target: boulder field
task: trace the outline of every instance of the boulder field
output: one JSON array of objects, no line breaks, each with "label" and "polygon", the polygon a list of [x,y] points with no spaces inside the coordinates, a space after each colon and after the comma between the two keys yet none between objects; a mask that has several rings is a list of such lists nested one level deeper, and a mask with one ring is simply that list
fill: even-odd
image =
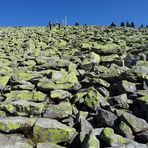
[{"label": "boulder field", "polygon": [[140,29],[116,27],[80,26],[72,26],[60,27],[56,26],[52,28],[48,27],[4,27],[0,28],[0,147],[5,148],[98,148],[113,147],[124,148],[148,148],[148,29],[144,28]]}]

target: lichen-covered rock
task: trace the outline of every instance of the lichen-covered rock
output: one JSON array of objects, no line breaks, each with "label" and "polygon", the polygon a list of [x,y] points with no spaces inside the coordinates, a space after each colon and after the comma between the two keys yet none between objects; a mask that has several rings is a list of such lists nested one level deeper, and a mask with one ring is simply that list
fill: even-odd
[{"label": "lichen-covered rock", "polygon": [[117,129],[120,134],[130,139],[133,139],[133,133],[131,129],[127,124],[122,121],[121,122],[118,127],[118,129]]},{"label": "lichen-covered rock", "polygon": [[79,122],[81,118],[84,119],[86,119],[88,116],[88,112],[84,111],[80,111],[78,114]]},{"label": "lichen-covered rock", "polygon": [[[37,70],[43,70],[54,69],[58,69],[66,67],[68,68],[70,64],[73,64],[68,60],[66,60],[55,57],[48,57],[48,59],[45,59],[45,56],[44,58],[42,57],[43,58],[39,57],[41,58],[37,59],[37,63],[41,65],[39,65],[37,66]],[[46,60],[46,64],[45,62]]]},{"label": "lichen-covered rock", "polygon": [[43,115],[43,117],[54,119],[60,119],[65,118],[71,115],[72,115],[72,107],[70,103],[68,102],[61,102],[60,104],[56,105],[51,104],[47,106]]},{"label": "lichen-covered rock", "polygon": [[137,133],[138,132],[142,132],[140,131],[144,130],[148,128],[148,123],[143,119],[139,118],[134,115],[131,114],[127,112],[125,112],[122,114],[122,118],[125,123],[133,130],[133,132]]},{"label": "lichen-covered rock", "polygon": [[54,71],[53,70],[51,79],[44,79],[40,80],[40,82],[38,84],[38,88],[42,90],[48,91],[49,90],[59,89],[70,90],[77,90],[81,88],[81,86],[79,82],[75,73],[73,72],[66,72],[66,71],[62,69],[61,71]]},{"label": "lichen-covered rock", "polygon": [[85,74],[85,78],[81,81],[83,82],[91,84],[100,85],[105,87],[108,88],[110,87],[110,83],[107,82],[107,81],[100,78],[99,78],[98,74],[97,76],[92,74],[92,76],[89,72],[88,74]]},{"label": "lichen-covered rock", "polygon": [[19,85],[16,85],[12,86],[12,89],[15,90],[28,90],[33,91],[35,87],[35,85],[29,82],[25,82],[27,81],[24,82]]},{"label": "lichen-covered rock", "polygon": [[85,138],[83,143],[82,144],[82,148],[100,148],[100,141],[90,132]]},{"label": "lichen-covered rock", "polygon": [[[10,75],[11,77],[12,73],[13,73],[13,68],[9,67],[9,66],[3,65],[3,63],[0,65],[0,74],[4,76],[9,76]],[[3,65],[3,66],[2,65]]]},{"label": "lichen-covered rock", "polygon": [[10,76],[0,76],[0,90],[4,88],[8,82],[10,78]]},{"label": "lichen-covered rock", "polygon": [[7,101],[11,102],[10,101],[20,100],[33,101],[40,102],[45,101],[45,99],[46,95],[43,93],[39,91],[31,91],[33,92],[25,90],[20,91],[22,90],[19,91],[15,90],[17,91],[12,91],[9,93],[5,94],[6,98],[6,102]]},{"label": "lichen-covered rock", "polygon": [[[122,81],[122,86],[120,87],[120,86],[118,87],[120,92],[121,91],[122,92],[122,89],[124,92],[132,93],[135,92],[138,89],[136,88],[136,84],[135,83],[129,82],[125,80]],[[123,87],[123,88],[122,88]],[[120,90],[121,89],[121,90]]]},{"label": "lichen-covered rock", "polygon": [[38,140],[46,141],[54,143],[64,142],[67,143],[71,143],[77,134],[76,130],[73,128],[67,126],[61,123],[54,119],[40,118],[38,118],[33,128],[33,131],[34,137],[37,141]]},{"label": "lichen-covered rock", "polygon": [[120,57],[116,54],[112,54],[114,55],[102,56],[101,57],[100,61],[103,62],[115,62],[115,61],[120,59]]},{"label": "lichen-covered rock", "polygon": [[24,100],[16,100],[18,101],[8,102],[3,102],[1,105],[1,109],[11,114],[21,116],[28,116],[30,115],[41,116],[42,112],[43,114],[44,109],[44,105],[43,103],[39,103],[31,102]]},{"label": "lichen-covered rock", "polygon": [[6,117],[7,116],[6,113],[7,112],[1,111],[0,112],[0,117]]},{"label": "lichen-covered rock", "polygon": [[80,133],[80,141],[83,142],[83,141],[86,136],[87,135],[88,135],[93,128],[91,124],[85,119],[84,118],[80,118],[80,130],[81,128]]},{"label": "lichen-covered rock", "polygon": [[99,107],[99,103],[101,102],[101,98],[100,100],[101,96],[97,90],[95,88],[91,87],[91,89],[90,87],[85,98],[84,103],[86,106],[92,109],[97,109],[95,108]]},{"label": "lichen-covered rock", "polygon": [[8,133],[17,132],[21,132],[19,131],[26,133],[30,132],[31,129],[36,121],[36,119],[35,118],[31,118],[23,117],[15,116],[17,117],[6,117],[2,118],[1,116],[0,121],[0,131],[3,132]]},{"label": "lichen-covered rock", "polygon": [[134,69],[134,71],[138,77],[145,79],[148,79],[148,75],[147,77],[148,73],[148,62],[146,61],[138,61],[133,69]]},{"label": "lichen-covered rock", "polygon": [[122,136],[115,134],[113,129],[109,128],[104,128],[102,132],[101,131],[101,135],[100,135],[103,140],[110,146],[118,146],[122,145],[126,143],[126,141]]},{"label": "lichen-covered rock", "polygon": [[117,103],[119,107],[123,108],[128,109],[129,107],[128,101],[127,94],[123,93],[125,94],[117,95],[119,96],[114,96],[112,97],[113,99],[116,103],[116,105]]},{"label": "lichen-covered rock", "polygon": [[148,146],[147,144],[144,144],[133,141],[127,139],[127,143],[117,147],[120,148],[147,148]]},{"label": "lichen-covered rock", "polygon": [[21,84],[21,81],[28,81],[32,79],[38,78],[42,78],[42,75],[41,75],[36,72],[21,70],[17,70],[12,76],[11,81],[17,83],[15,82],[20,82]]},{"label": "lichen-covered rock", "polygon": [[76,102],[83,103],[84,101],[85,95],[86,97],[87,92],[79,92],[75,94],[74,97],[74,101]]},{"label": "lichen-covered rock", "polygon": [[53,100],[59,100],[70,99],[72,97],[71,93],[67,92],[69,91],[59,90],[54,90],[50,92],[50,98]]},{"label": "lichen-covered rock", "polygon": [[[81,65],[82,69],[85,69],[83,70],[91,69],[94,63],[95,64],[99,64],[100,62],[100,56],[97,54],[93,52],[91,52],[86,56],[84,57],[82,62]],[[89,64],[89,68],[88,67]]]},{"label": "lichen-covered rock", "polygon": [[117,65],[113,63],[109,68],[105,66],[101,65],[98,66],[97,70],[100,74],[100,78],[104,79],[109,80],[109,81],[114,80],[120,77],[122,73],[123,74],[127,69],[127,68],[122,66],[122,67]]},{"label": "lichen-covered rock", "polygon": [[85,50],[90,50],[92,48],[92,44],[90,43],[81,43],[81,48]]},{"label": "lichen-covered rock", "polygon": [[120,51],[120,47],[116,44],[109,44],[103,45],[94,43],[93,47],[93,51],[97,53],[102,55],[103,54],[111,54],[118,53]]}]

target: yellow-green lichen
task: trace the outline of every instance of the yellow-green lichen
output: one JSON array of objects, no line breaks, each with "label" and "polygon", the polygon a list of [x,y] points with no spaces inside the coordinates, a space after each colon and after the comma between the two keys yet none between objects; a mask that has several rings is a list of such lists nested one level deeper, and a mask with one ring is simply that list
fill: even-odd
[{"label": "yellow-green lichen", "polygon": [[30,71],[20,70],[18,70],[18,72],[17,70],[13,76],[13,79],[19,81],[27,81],[37,77],[41,77],[41,75],[40,74],[36,74]]},{"label": "yellow-green lichen", "polygon": [[100,96],[97,90],[93,88],[90,88],[87,93],[87,96],[85,97],[84,104],[92,109],[94,109],[99,105],[100,97]]},{"label": "yellow-green lichen", "polygon": [[8,122],[6,123],[0,122],[0,131],[8,132],[19,129],[21,125],[19,124],[21,123],[15,123],[15,121],[10,121],[12,122]]},{"label": "yellow-green lichen", "polygon": [[5,100],[8,101],[19,100],[34,101],[44,101],[46,96],[46,95],[41,92],[37,91],[29,92],[31,91],[24,90],[22,91],[11,91],[11,92],[6,94],[7,99]]},{"label": "yellow-green lichen", "polygon": [[57,129],[59,128],[55,129],[54,128],[52,129],[53,128],[48,129],[44,129],[44,130],[37,126],[35,126],[33,130],[34,132],[34,136],[35,140],[37,138],[40,142],[40,140],[42,141],[46,141],[54,143],[65,142],[71,143],[70,142],[71,140],[76,133],[74,129],[66,128],[68,129]]},{"label": "yellow-green lichen", "polygon": [[146,95],[144,96],[139,98],[138,100],[146,104],[148,104],[148,95]]},{"label": "yellow-green lichen", "polygon": [[114,55],[102,56],[101,55],[101,60],[99,61],[104,62],[112,62],[116,60],[119,60],[119,56],[116,54],[112,54]]},{"label": "yellow-green lichen", "polygon": [[104,130],[103,128],[103,132],[102,130],[100,137],[101,135],[101,137],[108,145],[113,146],[117,146],[123,144],[127,143],[126,142],[126,141],[122,136],[114,134],[114,133],[113,129],[109,128],[105,128]]},{"label": "yellow-green lichen", "polygon": [[119,126],[119,128],[122,134],[127,137],[131,135],[132,135],[132,131],[128,125],[122,121]]},{"label": "yellow-green lichen", "polygon": [[95,42],[93,47],[97,53],[117,53],[117,52],[120,48],[120,46],[116,44],[113,43],[104,45],[98,44],[96,43]]},{"label": "yellow-green lichen", "polygon": [[8,82],[10,78],[10,76],[0,76],[0,86],[5,87]]}]

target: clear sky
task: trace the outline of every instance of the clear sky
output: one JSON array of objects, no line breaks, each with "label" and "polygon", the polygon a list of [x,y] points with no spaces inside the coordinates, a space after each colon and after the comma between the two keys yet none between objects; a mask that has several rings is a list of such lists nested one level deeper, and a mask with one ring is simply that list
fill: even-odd
[{"label": "clear sky", "polygon": [[136,25],[139,25],[143,23],[144,25],[148,25],[148,0],[0,0],[0,26],[46,26],[50,20],[54,22],[56,21],[56,20],[61,22],[64,18],[64,16],[67,16],[68,21],[68,25],[72,25],[76,22],[79,22],[82,26],[83,24],[94,25],[109,25],[112,21],[116,23],[116,24],[120,24],[121,21],[134,21]]}]

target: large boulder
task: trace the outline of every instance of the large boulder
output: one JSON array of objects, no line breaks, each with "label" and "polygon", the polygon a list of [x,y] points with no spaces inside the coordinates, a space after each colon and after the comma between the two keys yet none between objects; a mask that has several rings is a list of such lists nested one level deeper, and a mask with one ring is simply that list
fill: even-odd
[{"label": "large boulder", "polygon": [[114,61],[120,60],[120,58],[117,54],[114,54],[106,56],[101,56],[100,62],[111,63],[116,62]]},{"label": "large boulder", "polygon": [[49,141],[47,142],[58,143],[63,142],[67,143],[71,143],[77,134],[76,130],[75,129],[65,125],[61,123],[54,119],[40,118],[38,118],[33,128],[34,139],[35,138],[36,140]]},{"label": "large boulder", "polygon": [[98,112],[96,117],[98,121],[98,123],[102,125],[102,126],[106,126],[113,127],[117,124],[115,123],[117,119],[117,116],[111,112],[106,110],[104,110],[100,108],[96,110],[98,111],[96,112]]},{"label": "large boulder", "polygon": [[114,96],[110,99],[112,100],[116,103],[115,104],[122,108],[128,109],[129,107],[129,103],[128,105],[129,102],[127,96],[127,94],[125,93],[117,96]]},{"label": "large boulder", "polygon": [[81,86],[79,82],[75,73],[73,72],[68,72],[63,69],[60,71],[53,71],[52,74],[51,79],[41,79],[38,84],[38,88],[45,91],[53,90],[57,89],[72,90],[77,90],[81,88]]},{"label": "large boulder", "polygon": [[106,54],[111,55],[109,54],[119,53],[120,51],[120,46],[116,44],[112,43],[113,44],[107,44],[103,45],[95,43],[94,43],[93,47],[93,51],[101,55],[105,55]]},{"label": "large boulder", "polygon": [[17,117],[6,117],[2,118],[1,116],[0,121],[0,131],[2,132],[9,133],[16,132],[20,132],[20,131],[25,133],[29,133],[31,129],[36,121],[36,119],[35,118],[31,118],[23,117],[15,116]]},{"label": "large boulder", "polygon": [[130,113],[126,112],[124,112],[121,117],[124,122],[134,131],[132,132],[138,133],[136,132],[140,132],[148,128],[148,124],[144,119],[136,117],[136,116]]},{"label": "large boulder", "polygon": [[4,111],[13,115],[24,116],[31,116],[29,115],[41,116],[42,112],[43,114],[44,109],[44,105],[43,103],[39,103],[31,102],[24,100],[16,100],[18,101],[8,102],[3,102],[1,105],[1,109]]},{"label": "large boulder", "polygon": [[83,56],[83,60],[81,64],[81,68],[85,70],[91,70],[94,64],[97,64],[97,66],[100,62],[100,56],[97,54],[93,52],[90,52],[89,54],[84,57]]},{"label": "large boulder", "polygon": [[119,146],[122,145],[126,143],[126,141],[122,136],[115,134],[113,129],[111,128],[105,127],[107,128],[104,128],[100,135],[100,136],[108,145],[109,146],[113,146],[111,147],[115,146]]},{"label": "large boulder", "polygon": [[129,139],[133,139],[133,133],[131,129],[125,122],[121,121],[122,122],[118,125],[117,130],[119,134],[123,135],[123,136],[128,138]]},{"label": "large boulder", "polygon": [[47,106],[43,115],[43,117],[48,118],[56,119],[60,119],[65,118],[71,115],[72,115],[72,107],[70,103],[68,102],[62,102],[57,105],[55,105],[51,104]]},{"label": "large boulder", "polygon": [[101,105],[99,104],[102,103],[106,101],[106,99],[93,87],[92,87],[88,89],[87,94],[84,101],[84,104],[88,107],[94,110]]},{"label": "large boulder", "polygon": [[[48,59],[46,59],[42,57],[41,56],[38,60],[37,58],[37,63],[41,65],[39,65],[37,66],[37,70],[41,70],[54,69],[58,69],[66,67],[68,68],[71,63],[69,60],[66,60],[55,57],[48,57]],[[45,59],[46,61],[46,62],[45,64]]]},{"label": "large boulder", "polygon": [[147,144],[144,144],[140,143],[130,140],[126,139],[127,141],[127,143],[117,147],[120,148],[147,148],[148,146]]},{"label": "large boulder", "polygon": [[84,118],[80,118],[80,141],[83,142],[83,141],[86,136],[87,135],[88,135],[93,128],[91,124],[85,119]]},{"label": "large boulder", "polygon": [[13,74],[11,78],[11,82],[16,83],[21,83],[23,81],[29,81],[36,78],[42,78],[42,75],[36,72],[34,72],[26,70],[16,70],[14,74]]},{"label": "large boulder", "polygon": [[83,143],[82,144],[82,148],[100,148],[100,141],[96,138],[97,137],[93,135],[91,131],[85,138]]},{"label": "large boulder", "polygon": [[147,77],[148,73],[148,61],[138,61],[134,67],[133,68],[134,71],[136,75],[140,78],[148,80],[148,75]]},{"label": "large boulder", "polygon": [[21,91],[17,90],[16,91],[12,91],[9,93],[5,94],[6,98],[5,102],[6,101],[10,101],[9,102],[17,100],[21,100],[32,101],[40,102],[45,101],[45,99],[46,95],[43,93],[39,91],[34,91],[20,90]]},{"label": "large boulder", "polygon": [[54,90],[50,92],[50,98],[53,100],[61,100],[68,99],[72,98],[72,94],[70,92],[62,90]]}]

